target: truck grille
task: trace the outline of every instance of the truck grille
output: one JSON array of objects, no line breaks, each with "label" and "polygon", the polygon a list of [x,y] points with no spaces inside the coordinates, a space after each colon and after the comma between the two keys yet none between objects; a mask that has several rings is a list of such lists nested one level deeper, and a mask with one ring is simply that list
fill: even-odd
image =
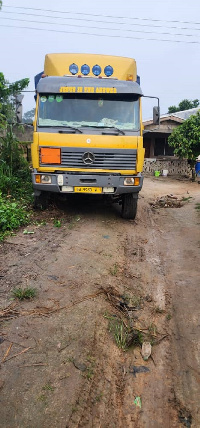
[{"label": "truck grille", "polygon": [[61,148],[61,167],[72,168],[102,169],[117,170],[136,170],[136,162],[137,150],[135,149],[129,150],[131,149],[117,150],[106,149],[70,148]]}]

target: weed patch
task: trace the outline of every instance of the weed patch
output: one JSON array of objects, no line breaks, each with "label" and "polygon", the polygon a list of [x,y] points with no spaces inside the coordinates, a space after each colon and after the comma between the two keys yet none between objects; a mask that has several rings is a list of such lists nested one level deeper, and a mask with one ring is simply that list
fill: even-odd
[{"label": "weed patch", "polygon": [[119,268],[117,263],[115,263],[113,267],[110,268],[110,274],[113,276],[117,276]]},{"label": "weed patch", "polygon": [[55,228],[56,226],[57,228],[61,227],[61,220],[55,219],[54,220],[54,224],[53,222]]},{"label": "weed patch", "polygon": [[27,211],[26,207],[22,205],[19,201],[16,201],[10,198],[4,198],[0,192],[0,240],[3,240],[5,236],[9,234],[9,232],[19,227],[28,223],[30,215]]},{"label": "weed patch", "polygon": [[55,388],[49,383],[46,384],[46,385],[42,387],[42,390],[46,391],[50,391],[53,392]]},{"label": "weed patch", "polygon": [[109,331],[113,336],[116,343],[119,349],[126,351],[133,345],[138,346],[136,345],[141,345],[143,341],[143,336],[141,332],[136,329],[133,329],[130,325],[126,325],[123,321],[123,320],[119,318],[115,315],[111,315],[105,314],[104,317],[108,319],[109,323]]},{"label": "weed patch", "polygon": [[35,297],[36,295],[36,289],[32,288],[14,288],[12,291],[13,296],[18,299],[21,300],[31,299]]}]

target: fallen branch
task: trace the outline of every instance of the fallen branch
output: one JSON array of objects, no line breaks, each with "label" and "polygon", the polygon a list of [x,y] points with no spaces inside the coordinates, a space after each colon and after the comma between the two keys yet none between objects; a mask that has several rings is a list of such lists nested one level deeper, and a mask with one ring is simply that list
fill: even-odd
[{"label": "fallen branch", "polygon": [[160,338],[161,339],[156,340],[155,344],[158,344],[163,340],[168,337],[169,337],[169,334],[165,334],[165,335]]},{"label": "fallen branch", "polygon": [[6,362],[12,359],[13,358],[14,358],[26,352],[31,349],[34,349],[30,347],[27,348],[16,354],[15,354],[1,362]]},{"label": "fallen branch", "polygon": [[60,311],[64,309],[70,309],[74,306],[83,302],[84,301],[89,300],[98,296],[105,293],[105,291],[101,290],[100,291],[94,294],[88,295],[72,303],[72,304],[61,307],[55,309],[46,307],[41,307],[28,311],[22,311],[14,310],[15,305],[17,304],[12,304],[2,311],[0,311],[0,319],[3,318],[12,318],[18,316],[29,316],[33,315],[38,316],[48,316],[56,312]]},{"label": "fallen branch", "polygon": [[22,366],[18,366],[18,368],[30,367],[37,366],[46,366],[49,364],[39,363],[35,363],[31,364],[27,364]]},{"label": "fallen branch", "polygon": [[2,364],[6,359],[6,358],[9,354],[12,347],[13,343],[11,343],[8,348],[2,360]]},{"label": "fallen branch", "polygon": [[23,348],[26,348],[26,346],[14,341],[9,340],[8,338],[4,338],[4,340],[13,344],[19,346]]},{"label": "fallen branch", "polygon": [[0,319],[3,318],[13,318],[15,316],[19,315],[19,312],[16,308],[15,310],[16,303],[11,303],[7,308],[0,310]]}]

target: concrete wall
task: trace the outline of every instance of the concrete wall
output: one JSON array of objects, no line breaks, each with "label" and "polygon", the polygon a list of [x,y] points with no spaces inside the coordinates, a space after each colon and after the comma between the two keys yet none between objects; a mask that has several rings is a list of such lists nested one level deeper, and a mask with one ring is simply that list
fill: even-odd
[{"label": "concrete wall", "polygon": [[177,158],[167,159],[157,159],[159,158],[154,159],[146,158],[144,162],[144,166],[143,171],[144,175],[154,175],[155,170],[156,171],[160,171],[162,175],[162,170],[168,170],[168,175],[188,176],[189,178],[191,175],[191,170],[187,160],[181,160]]}]

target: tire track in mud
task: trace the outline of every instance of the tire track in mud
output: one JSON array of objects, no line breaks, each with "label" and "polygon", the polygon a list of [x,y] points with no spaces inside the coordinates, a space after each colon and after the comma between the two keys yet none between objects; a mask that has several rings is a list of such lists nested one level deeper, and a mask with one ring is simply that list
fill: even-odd
[{"label": "tire track in mud", "polygon": [[[98,352],[98,345],[95,346],[97,355],[103,354],[104,358],[100,360],[98,369],[95,373],[88,396],[86,408],[78,424],[72,425],[74,427],[116,427],[141,428],[146,427],[151,428],[160,427],[160,424],[167,427],[177,427],[178,425],[176,414],[168,403],[166,397],[170,397],[170,380],[167,381],[168,385],[163,385],[160,379],[165,378],[165,374],[168,358],[167,354],[168,350],[168,345],[164,344],[159,345],[159,352],[156,348],[154,358],[161,361],[156,361],[156,367],[155,369],[153,361],[149,362],[151,372],[145,380],[145,375],[139,379],[135,379],[132,375],[128,374],[130,366],[134,364],[139,365],[145,364],[141,357],[139,349],[126,354],[117,349],[111,337],[107,336],[106,343],[102,343]],[[124,254],[120,261],[121,265],[120,275],[116,279],[114,283],[114,288],[116,292],[128,292],[135,293],[139,299],[144,298],[146,293],[149,298],[149,291],[152,295],[150,307],[147,311],[144,302],[143,307],[138,313],[142,312],[141,319],[144,326],[153,321],[158,324],[158,329],[162,328],[164,334],[166,332],[164,323],[159,319],[163,317],[162,313],[154,314],[155,305],[158,306],[163,302],[164,285],[162,285],[162,294],[159,288],[160,281],[164,284],[163,276],[165,272],[161,266],[160,256],[154,240],[149,231],[141,234],[141,225],[139,221],[137,225],[133,225],[133,233],[127,232],[127,225],[123,225]],[[103,403],[94,403],[93,395],[97,385],[102,385],[101,389],[104,391],[109,390],[112,398],[105,403],[108,393],[104,395]],[[110,383],[109,388],[103,379],[104,373],[103,367],[106,363],[110,372]],[[136,408],[133,403],[134,399],[138,394],[142,397],[142,410]],[[149,290],[148,285],[152,280],[152,276],[154,280],[154,287]],[[105,345],[110,351],[109,355],[104,353]],[[155,397],[157,401],[158,408],[155,411]],[[91,411],[96,407],[95,416]],[[161,311],[165,311],[165,298],[164,305]],[[89,418],[88,414],[93,414],[92,419]],[[117,356],[113,362],[113,355]],[[157,278],[157,282],[155,282],[155,274]],[[144,212],[149,210],[145,207]],[[172,416],[175,421],[176,422],[172,422]],[[152,221],[147,221],[147,223],[152,223]],[[157,388],[157,394],[154,393]],[[109,412],[105,411],[109,408]]]},{"label": "tire track in mud", "polygon": [[[164,239],[165,247],[165,253],[167,256],[168,280],[172,301],[172,319],[171,324],[173,332],[171,343],[171,367],[172,379],[173,405],[177,410],[179,421],[185,426],[190,427],[196,427],[200,426],[200,410],[198,397],[200,392],[199,384],[200,380],[199,369],[199,351],[200,347],[199,320],[199,266],[200,257],[198,246],[200,237],[199,220],[198,212],[195,209],[196,204],[199,199],[199,195],[196,199],[194,198],[179,211],[170,210],[168,217],[164,216],[163,221],[166,232]],[[175,225],[173,230],[168,226],[171,224]]]}]

